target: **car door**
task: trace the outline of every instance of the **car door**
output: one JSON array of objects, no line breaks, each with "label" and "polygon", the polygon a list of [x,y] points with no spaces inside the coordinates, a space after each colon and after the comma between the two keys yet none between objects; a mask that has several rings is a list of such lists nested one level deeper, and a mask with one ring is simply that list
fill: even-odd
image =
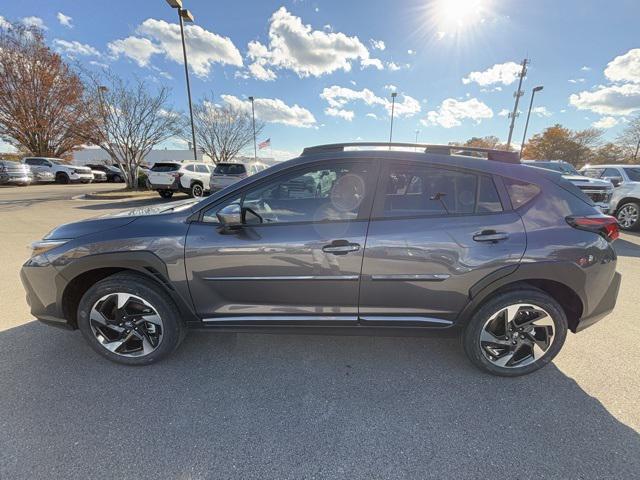
[{"label": "car door", "polygon": [[381,175],[369,228],[363,263],[359,307],[360,323],[367,325],[401,325],[446,326],[452,323],[468,301],[472,287],[488,276],[500,270],[505,274],[515,269],[525,250],[524,226],[519,215],[504,204],[492,177],[474,172],[428,165],[422,162],[393,162],[385,164]]},{"label": "car door", "polygon": [[[191,224],[186,238],[185,261],[191,294],[197,312],[206,322],[252,324],[356,324],[359,281],[366,234],[376,175],[377,162],[370,160],[336,161],[297,167],[271,175],[230,194],[206,208],[197,222]],[[243,208],[244,216],[253,219],[236,228],[224,228],[215,215],[220,209],[234,203]],[[327,187],[319,188],[322,179]]]},{"label": "car door", "polygon": [[196,164],[195,167],[196,171],[196,175],[198,179],[208,190],[209,186],[210,171],[208,166],[204,164]]}]

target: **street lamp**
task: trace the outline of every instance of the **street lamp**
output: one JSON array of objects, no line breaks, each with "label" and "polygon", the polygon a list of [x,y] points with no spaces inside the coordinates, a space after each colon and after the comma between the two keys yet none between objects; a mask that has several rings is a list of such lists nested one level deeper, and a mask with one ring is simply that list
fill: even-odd
[{"label": "street lamp", "polygon": [[532,91],[531,98],[525,125],[523,137],[520,150],[519,157],[520,159],[522,156],[522,154],[526,138],[527,131],[534,98],[535,94],[540,91],[543,90],[543,86],[536,86]]},{"label": "street lamp", "polygon": [[255,121],[254,96],[250,96],[249,99],[251,101],[252,113],[253,136],[254,150],[254,162],[257,162],[257,153],[256,138]]},{"label": "street lamp", "polygon": [[189,10],[182,8],[182,0],[166,0],[170,7],[177,9],[180,28],[184,62],[189,108],[191,125],[194,160],[198,160],[197,155],[196,139],[193,115],[188,66],[184,30],[184,22],[194,22],[194,18]]},{"label": "street lamp", "polygon": [[[391,121],[390,128],[390,134],[389,143],[393,142],[392,141],[393,125],[394,113],[395,99],[397,96],[397,92],[393,92],[391,93],[392,101]],[[391,146],[388,147],[391,148]]]},{"label": "street lamp", "polygon": [[[417,145],[418,141],[418,136],[420,132],[417,128],[415,131],[415,142]],[[418,147],[414,147],[414,152],[417,148]]]}]

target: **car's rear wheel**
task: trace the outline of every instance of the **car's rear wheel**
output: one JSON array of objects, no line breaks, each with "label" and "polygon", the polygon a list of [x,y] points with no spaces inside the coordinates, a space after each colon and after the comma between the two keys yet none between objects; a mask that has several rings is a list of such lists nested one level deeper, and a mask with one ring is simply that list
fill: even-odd
[{"label": "car's rear wheel", "polygon": [[201,183],[194,183],[191,185],[190,192],[190,196],[194,198],[199,198],[203,197],[204,193],[204,189]]},{"label": "car's rear wheel", "polygon": [[69,177],[66,173],[60,172],[56,174],[56,182],[60,184],[66,184],[70,183],[70,181]]},{"label": "car's rear wheel", "polygon": [[115,362],[130,365],[146,365],[159,360],[175,350],[184,336],[184,326],[177,307],[161,288],[152,281],[138,274],[122,273],[108,277],[92,286],[83,296],[78,307],[78,325],[84,336],[93,349],[103,356]]},{"label": "car's rear wheel", "polygon": [[121,177],[117,174],[113,176],[111,181],[114,183],[119,183],[123,181]]},{"label": "car's rear wheel", "polygon": [[172,197],[174,192],[169,190],[159,190],[158,192],[161,197],[167,199],[173,198]]},{"label": "car's rear wheel", "polygon": [[475,366],[494,375],[507,376],[517,376],[530,373],[550,363],[560,350],[566,338],[567,330],[567,319],[564,311],[557,301],[542,291],[535,289],[523,288],[499,294],[488,301],[479,309],[465,329],[463,340],[465,352]]},{"label": "car's rear wheel", "polygon": [[640,226],[640,204],[633,202],[629,202],[624,204],[617,210],[616,217],[621,229],[626,230],[637,230]]}]

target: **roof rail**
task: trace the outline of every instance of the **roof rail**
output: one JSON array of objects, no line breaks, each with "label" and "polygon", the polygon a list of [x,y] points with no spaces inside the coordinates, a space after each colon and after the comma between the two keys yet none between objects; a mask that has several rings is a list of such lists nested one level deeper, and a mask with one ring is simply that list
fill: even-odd
[{"label": "roof rail", "polygon": [[481,153],[485,153],[488,160],[497,161],[505,163],[520,163],[519,154],[515,152],[489,148],[434,144],[410,143],[406,142],[352,142],[350,143],[341,143],[320,145],[304,148],[302,155],[307,155],[319,153],[342,152],[347,148],[356,147],[387,147],[391,150],[391,147],[420,148],[425,153],[430,153],[448,155],[464,155],[468,152]]}]

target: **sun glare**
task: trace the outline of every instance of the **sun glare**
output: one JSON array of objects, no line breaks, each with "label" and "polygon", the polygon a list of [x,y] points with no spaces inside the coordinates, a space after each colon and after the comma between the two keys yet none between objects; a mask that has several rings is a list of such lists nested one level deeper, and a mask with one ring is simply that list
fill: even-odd
[{"label": "sun glare", "polygon": [[484,21],[487,10],[487,0],[434,0],[432,12],[439,29],[446,33],[453,33],[473,26]]}]

